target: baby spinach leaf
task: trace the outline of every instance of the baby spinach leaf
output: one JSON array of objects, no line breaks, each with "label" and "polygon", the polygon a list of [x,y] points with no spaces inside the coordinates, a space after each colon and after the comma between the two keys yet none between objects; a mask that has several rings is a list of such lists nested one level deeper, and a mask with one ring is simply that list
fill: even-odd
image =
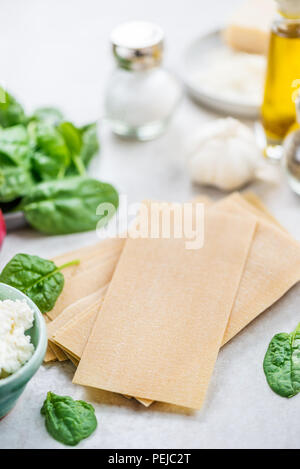
[{"label": "baby spinach leaf", "polygon": [[94,156],[98,153],[99,149],[99,143],[97,133],[97,127],[96,122],[85,126],[81,128],[82,140],[82,146],[80,154],[82,160],[86,167],[87,167],[90,162]]},{"label": "baby spinach leaf", "polygon": [[4,129],[0,129],[0,171],[2,182],[0,189],[0,202],[10,202],[19,197],[23,196],[33,185],[33,179],[30,170],[30,161],[32,152],[29,141],[28,134],[25,127],[22,125],[18,125]]},{"label": "baby spinach leaf", "polygon": [[20,143],[27,144],[28,142],[28,134],[25,126],[23,125],[15,125],[9,128],[1,129],[0,136],[0,140],[3,141],[13,143]]},{"label": "baby spinach leaf", "polygon": [[81,135],[77,128],[70,122],[62,122],[58,127],[58,129],[61,134],[64,138],[65,142],[69,149],[70,153],[75,154],[79,154],[82,144],[82,140]]},{"label": "baby spinach leaf", "polygon": [[26,128],[22,125],[18,125],[8,128],[4,129],[0,129],[0,161],[4,160],[4,162],[12,163],[16,165],[20,165],[29,164],[32,152],[31,148],[28,134]]},{"label": "baby spinach leaf", "polygon": [[0,201],[5,203],[10,202],[14,200],[19,197],[24,196],[30,189],[33,185],[33,180],[30,171],[25,167],[21,166],[17,166],[2,164],[0,168],[0,178],[2,182],[0,184]]},{"label": "baby spinach leaf", "polygon": [[33,174],[38,182],[64,177],[67,168],[70,163],[70,153],[61,134],[53,126],[43,122],[31,122],[28,127],[28,131],[34,148],[34,152],[31,159]]},{"label": "baby spinach leaf", "polygon": [[66,162],[65,157],[59,154],[55,155],[49,155],[36,151],[33,155],[31,160],[33,173],[37,181],[40,182],[64,177],[66,166]]},{"label": "baby spinach leaf", "polygon": [[36,150],[41,152],[50,156],[52,155],[56,156],[58,155],[65,160],[65,164],[68,164],[70,160],[70,153],[68,148],[63,137],[59,131],[53,126],[47,123],[40,122],[38,123],[31,123],[30,126],[31,127],[30,131],[32,136],[34,136],[36,144]]},{"label": "baby spinach leaf", "polygon": [[46,123],[54,126],[59,124],[63,119],[63,115],[61,111],[59,109],[51,107],[43,107],[35,110],[34,114],[31,116],[30,120],[33,121],[38,121]]},{"label": "baby spinach leaf", "polygon": [[67,171],[67,175],[84,175],[86,171],[85,170],[94,156],[99,152],[99,145],[97,133],[97,128],[95,123],[84,126],[80,128],[76,128],[71,122],[64,122],[59,125],[59,130],[62,134],[69,149],[71,155],[72,163]]},{"label": "baby spinach leaf", "polygon": [[97,420],[95,415],[95,411],[92,405],[81,400],[76,401],[68,396],[60,396],[48,391],[46,399],[41,410],[41,414],[45,416],[45,421],[46,429],[53,438],[66,445],[75,446],[83,439],[91,435],[95,430],[97,426]]},{"label": "baby spinach leaf", "polygon": [[97,224],[105,215],[100,216],[96,214],[97,207],[102,203],[110,203],[116,210],[119,202],[118,194],[114,187],[109,184],[93,179],[78,176],[61,180],[47,182],[39,184],[31,189],[29,193],[24,198],[21,205],[26,219],[33,227],[42,232],[48,234],[63,234],[87,231],[95,229]]},{"label": "baby spinach leaf", "polygon": [[82,137],[80,132],[72,123],[68,122],[62,122],[58,127],[58,131],[61,133],[68,148],[71,158],[73,164],[77,171],[79,175],[85,175],[86,172],[85,167],[81,158],[80,153],[82,146]]},{"label": "baby spinach leaf", "polygon": [[21,105],[17,102],[13,96],[1,88],[1,96],[5,98],[0,101],[5,101],[0,103],[0,126],[5,127],[13,126],[17,124],[25,123],[26,119],[24,111]]},{"label": "baby spinach leaf", "polygon": [[60,271],[68,266],[78,264],[79,260],[76,260],[58,267],[52,261],[44,259],[38,256],[20,253],[13,257],[4,268],[0,275],[0,282],[7,284],[16,288],[31,298],[33,302],[37,305],[41,312],[45,313],[52,310],[64,286],[64,276]]},{"label": "baby spinach leaf", "polygon": [[292,333],[281,333],[277,334],[272,338],[265,356],[263,366],[267,381],[272,390],[283,397],[292,397],[300,392],[300,323]]}]

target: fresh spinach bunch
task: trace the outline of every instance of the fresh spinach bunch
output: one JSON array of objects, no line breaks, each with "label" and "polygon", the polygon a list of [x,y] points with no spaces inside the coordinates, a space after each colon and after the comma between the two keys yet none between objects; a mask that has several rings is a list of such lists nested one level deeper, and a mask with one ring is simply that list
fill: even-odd
[{"label": "fresh spinach bunch", "polygon": [[48,392],[40,413],[45,416],[45,422],[47,430],[52,437],[58,441],[66,445],[75,446],[83,439],[91,435],[95,430],[97,426],[97,420],[95,415],[95,411],[92,405],[81,400],[76,401],[68,396],[60,396],[50,392]]},{"label": "fresh spinach bunch", "polygon": [[270,343],[264,359],[263,366],[267,381],[273,391],[283,397],[292,397],[299,393],[300,389],[300,322],[296,329],[291,333],[280,333],[275,335],[272,339]]},{"label": "fresh spinach bunch", "polygon": [[63,234],[95,229],[100,217],[96,215],[96,208],[102,202],[112,203],[116,209],[118,205],[118,196],[116,190],[110,185],[87,177],[86,172],[88,165],[99,150],[96,123],[78,127],[66,120],[59,109],[47,107],[38,109],[27,118],[21,105],[8,93],[1,89],[5,102],[0,102],[0,208],[5,212],[13,210],[23,210],[27,220],[33,227],[47,234]]},{"label": "fresh spinach bunch", "polygon": [[4,268],[0,275],[0,282],[4,283],[16,288],[28,296],[38,307],[43,314],[53,309],[57,299],[62,291],[64,284],[64,277],[60,270],[70,266],[79,264],[79,260],[75,260],[58,267],[53,262],[34,255],[24,254],[20,253],[13,257]]}]

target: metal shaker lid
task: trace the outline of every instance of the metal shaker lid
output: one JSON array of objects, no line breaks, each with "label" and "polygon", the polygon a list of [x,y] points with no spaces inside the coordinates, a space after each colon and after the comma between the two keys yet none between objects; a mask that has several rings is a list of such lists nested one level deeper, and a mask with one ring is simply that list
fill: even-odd
[{"label": "metal shaker lid", "polygon": [[122,23],[114,29],[111,34],[111,40],[113,48],[113,52],[116,59],[121,67],[131,70],[140,70],[150,68],[154,66],[159,65],[162,59],[164,34],[161,28],[155,24],[149,22],[139,21]]}]

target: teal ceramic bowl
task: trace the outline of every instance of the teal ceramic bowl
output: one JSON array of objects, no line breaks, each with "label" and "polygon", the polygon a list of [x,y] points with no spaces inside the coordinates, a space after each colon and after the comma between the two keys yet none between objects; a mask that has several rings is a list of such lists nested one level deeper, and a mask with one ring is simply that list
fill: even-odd
[{"label": "teal ceramic bowl", "polygon": [[47,334],[45,321],[36,305],[25,295],[18,290],[2,283],[0,283],[0,300],[10,299],[13,300],[21,300],[25,299],[30,307],[34,312],[34,320],[33,327],[25,333],[31,336],[30,337],[35,349],[34,353],[28,362],[27,362],[15,373],[3,379],[0,379],[0,419],[4,417],[13,407],[29,381],[34,375],[40,366],[44,358],[47,346]]}]

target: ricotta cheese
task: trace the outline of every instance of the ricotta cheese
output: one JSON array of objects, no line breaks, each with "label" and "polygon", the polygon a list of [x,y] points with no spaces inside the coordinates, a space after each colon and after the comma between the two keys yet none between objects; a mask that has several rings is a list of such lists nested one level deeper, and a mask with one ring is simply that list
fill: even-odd
[{"label": "ricotta cheese", "polygon": [[31,357],[34,351],[34,347],[30,340],[30,336],[25,336],[25,331],[32,327],[34,319],[34,313],[25,300],[13,300],[6,300],[0,301],[0,379],[4,378],[20,369]]},{"label": "ricotta cheese", "polygon": [[212,50],[199,71],[195,70],[194,74],[192,78],[195,86],[201,85],[201,87],[205,92],[213,97],[243,105],[258,106],[262,105],[266,61],[265,57],[259,55],[240,52],[235,52],[223,47]]}]

